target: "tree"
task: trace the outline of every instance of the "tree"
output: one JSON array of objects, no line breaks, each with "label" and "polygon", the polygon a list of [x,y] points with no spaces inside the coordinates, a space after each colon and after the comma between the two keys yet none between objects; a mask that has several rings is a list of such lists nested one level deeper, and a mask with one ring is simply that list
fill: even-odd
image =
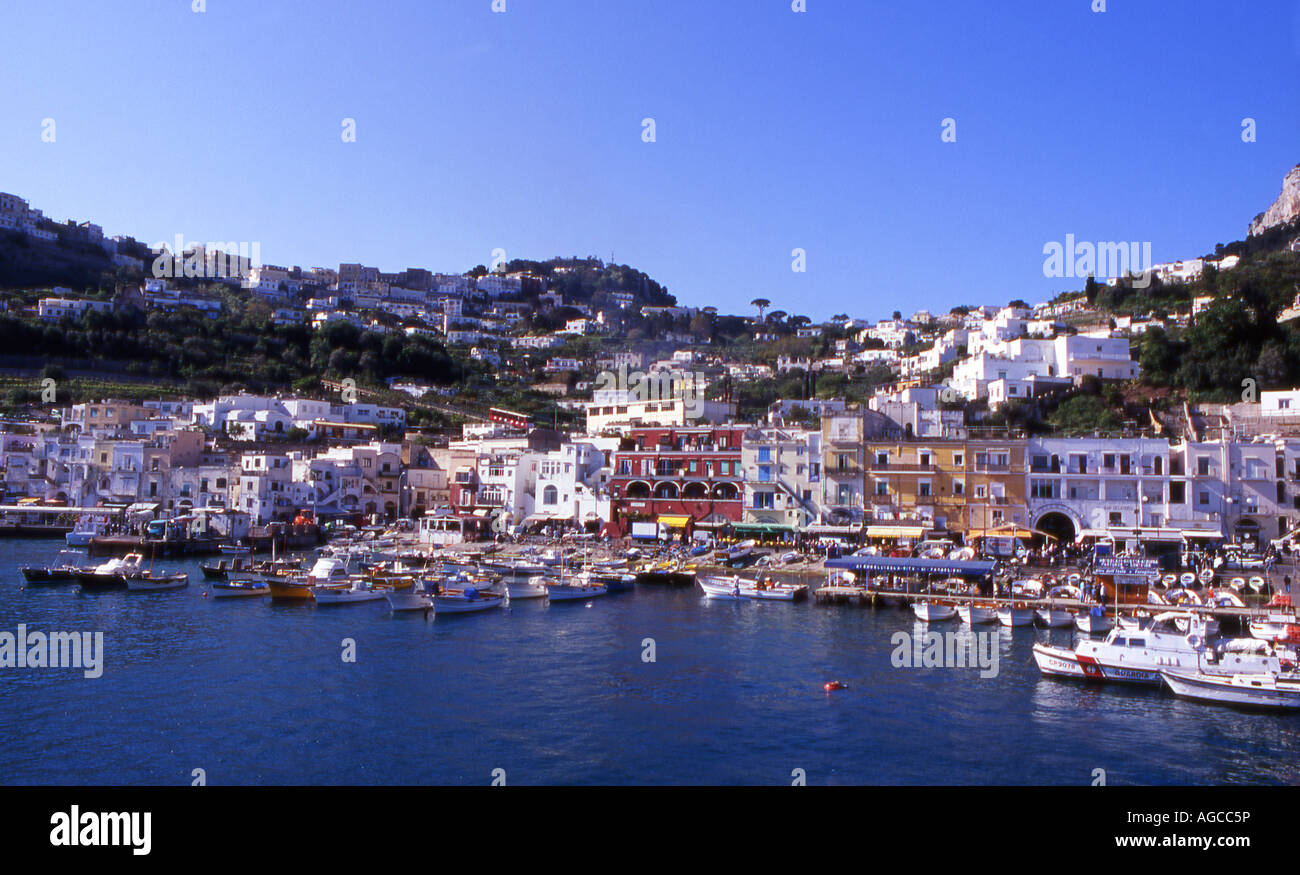
[{"label": "tree", "polygon": [[771,306],[771,301],[764,298],[755,298],[750,303],[758,309],[758,321],[762,323],[764,311]]}]

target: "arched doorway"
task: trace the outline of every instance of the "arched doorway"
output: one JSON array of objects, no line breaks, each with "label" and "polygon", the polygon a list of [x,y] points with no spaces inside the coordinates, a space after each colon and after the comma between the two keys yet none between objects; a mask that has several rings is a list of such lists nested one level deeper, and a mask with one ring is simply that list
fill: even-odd
[{"label": "arched doorway", "polygon": [[1061,512],[1050,512],[1043,515],[1036,524],[1036,528],[1055,537],[1058,544],[1072,544],[1077,533],[1076,526],[1069,516]]}]

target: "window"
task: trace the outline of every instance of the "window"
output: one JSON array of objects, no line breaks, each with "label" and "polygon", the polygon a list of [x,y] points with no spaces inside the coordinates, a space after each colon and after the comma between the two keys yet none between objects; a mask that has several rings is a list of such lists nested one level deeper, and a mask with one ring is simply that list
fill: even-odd
[{"label": "window", "polygon": [[959,496],[965,494],[964,480],[953,480],[953,494]]},{"label": "window", "polygon": [[1175,504],[1182,504],[1186,502],[1186,484],[1182,482],[1170,482],[1170,503]]},{"label": "window", "polygon": [[932,495],[931,486],[931,481],[921,481],[918,485],[918,496],[923,497],[928,497]]},{"label": "window", "polygon": [[1122,524],[1122,512],[1110,512],[1108,517],[1110,525],[1118,525]]},{"label": "window", "polygon": [[888,480],[879,480],[874,481],[875,495],[880,496],[888,496],[889,492],[888,484]]},{"label": "window", "polygon": [[1209,490],[1201,490],[1198,494],[1198,504],[1202,506],[1206,506],[1210,504],[1209,497]]},{"label": "window", "polygon": [[548,505],[553,505],[557,504],[558,489],[553,485],[549,485],[545,487],[543,494],[543,504]]},{"label": "window", "polygon": [[987,497],[987,487],[983,485],[977,485],[974,489],[974,494],[977,499],[982,499]]},{"label": "window", "polygon": [[960,467],[964,465],[964,454],[960,452],[953,452],[953,466]]},{"label": "window", "polygon": [[769,447],[760,447],[758,450],[758,462],[769,462],[771,459],[771,452]]},{"label": "window", "polygon": [[1197,458],[1197,470],[1198,476],[1209,476],[1210,472],[1210,458],[1207,456],[1202,456]]},{"label": "window", "polygon": [[767,465],[760,465],[758,468],[758,480],[761,482],[771,482],[771,466]]},{"label": "window", "polygon": [[756,509],[774,509],[774,493],[768,492],[755,492],[753,498],[753,507]]}]

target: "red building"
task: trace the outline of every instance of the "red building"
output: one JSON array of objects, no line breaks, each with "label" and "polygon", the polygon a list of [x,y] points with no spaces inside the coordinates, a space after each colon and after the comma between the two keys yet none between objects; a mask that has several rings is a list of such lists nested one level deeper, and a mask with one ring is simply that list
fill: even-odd
[{"label": "red building", "polygon": [[742,519],[743,477],[740,468],[743,427],[656,427],[632,429],[614,454],[611,486],[613,493],[611,528],[618,536],[629,536],[633,521],[654,521],[665,525],[675,536],[688,535],[696,529],[718,529]]}]

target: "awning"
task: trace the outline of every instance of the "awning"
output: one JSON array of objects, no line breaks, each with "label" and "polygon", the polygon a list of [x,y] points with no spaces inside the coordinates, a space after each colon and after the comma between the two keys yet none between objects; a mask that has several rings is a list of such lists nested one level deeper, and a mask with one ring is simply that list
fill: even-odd
[{"label": "awning", "polygon": [[1214,540],[1226,538],[1222,531],[1206,530],[1183,530],[1182,537],[1188,540],[1199,539]]},{"label": "awning", "polygon": [[660,515],[657,519],[658,523],[673,528],[684,528],[691,523],[692,517],[680,515]]},{"label": "awning", "polygon": [[735,532],[742,533],[777,534],[788,534],[794,532],[794,527],[772,523],[734,523],[732,527]]},{"label": "awning", "polygon": [[803,529],[803,533],[814,535],[849,535],[856,534],[862,530],[862,524],[856,522],[855,524],[845,525],[816,524],[807,526]]},{"label": "awning", "polygon": [[869,525],[866,529],[866,537],[891,538],[917,538],[934,529],[928,526],[903,526]]},{"label": "awning", "polygon": [[995,563],[987,560],[958,560],[868,556],[849,556],[827,560],[824,566],[828,568],[844,568],[857,571],[914,574],[938,574],[968,577],[982,577],[990,575],[993,571]]},{"label": "awning", "polygon": [[125,509],[126,514],[131,515],[146,513],[154,513],[160,508],[160,504],[156,503],[141,502],[132,504]]}]

